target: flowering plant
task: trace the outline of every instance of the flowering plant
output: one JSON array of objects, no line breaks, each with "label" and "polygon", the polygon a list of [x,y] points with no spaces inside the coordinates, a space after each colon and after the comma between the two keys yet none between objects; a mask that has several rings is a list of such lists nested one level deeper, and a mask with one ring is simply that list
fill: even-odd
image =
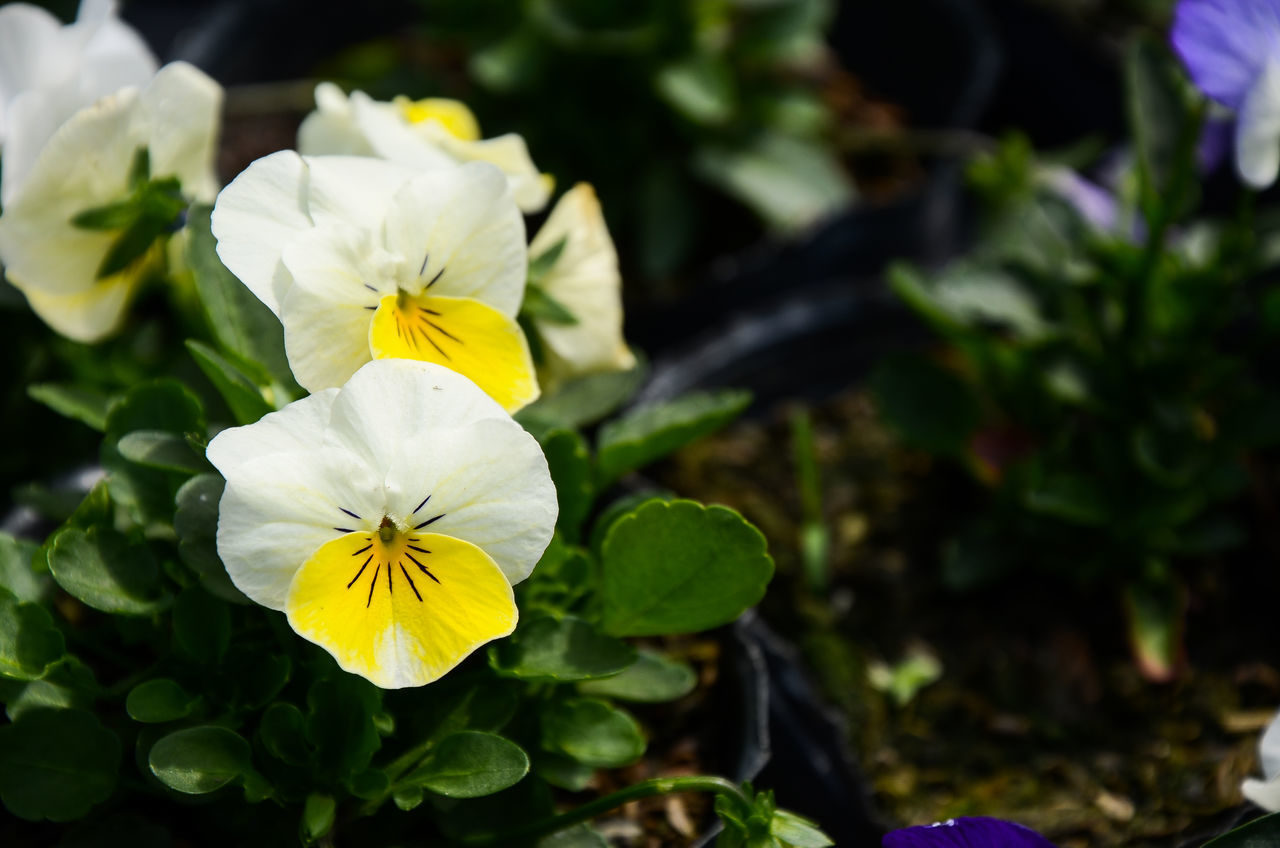
[{"label": "flowering plant", "polygon": [[[590,185],[565,191],[530,245],[522,212],[548,202],[551,182],[494,152],[525,148],[518,135],[478,141],[464,106],[427,101],[381,104],[324,88],[304,139],[362,136],[367,146],[280,152],[257,161],[219,192],[211,171],[221,90],[192,66],[148,67],[127,50],[113,70],[142,71],[64,114],[34,154],[22,97],[0,60],[6,169],[12,144],[33,163],[19,178],[4,172],[0,261],[33,312],[66,340],[46,339],[45,381],[30,396],[94,434],[98,461],[72,499],[51,490],[32,513],[48,533],[0,533],[0,801],[18,822],[77,822],[76,831],[245,844],[529,844],[563,831],[556,844],[602,845],[588,820],[636,798],[690,791],[714,793],[727,844],[830,845],[815,825],[776,807],[770,794],[714,777],[654,777],[566,810],[562,799],[597,785],[597,771],[636,764],[650,745],[645,705],[685,698],[698,680],[676,637],[726,625],[761,598],[774,569],[761,534],[734,511],[667,496],[621,494],[620,478],[733,420],[749,401],[741,392],[701,395],[628,411],[584,432],[626,402],[637,383],[638,361],[623,340],[617,255]],[[83,68],[136,35],[88,1],[76,36]],[[0,45],[46,26],[15,6],[0,11]],[[414,144],[412,156],[383,156],[380,119],[397,121],[390,143]]]}]

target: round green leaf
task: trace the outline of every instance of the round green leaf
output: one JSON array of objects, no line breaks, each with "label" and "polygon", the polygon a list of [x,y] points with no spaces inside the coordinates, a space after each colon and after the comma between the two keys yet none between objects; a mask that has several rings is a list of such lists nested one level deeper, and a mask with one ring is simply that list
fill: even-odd
[{"label": "round green leaf", "polygon": [[35,680],[43,677],[50,665],[62,657],[65,649],[63,637],[46,610],[35,603],[21,603],[5,592],[0,592],[0,675],[19,680]]},{"label": "round green leaf", "polygon": [[21,602],[38,602],[47,594],[50,584],[48,574],[37,574],[32,567],[32,559],[38,546],[28,541],[17,539],[8,534],[0,533],[0,587],[9,591]]},{"label": "round green leaf", "polygon": [[300,766],[308,762],[311,755],[311,749],[305,737],[305,717],[297,707],[285,702],[278,702],[271,705],[264,711],[258,732],[259,738],[263,746],[271,756],[291,765]]},{"label": "round green leaf", "polygon": [[577,687],[584,694],[609,697],[636,702],[661,702],[674,700],[683,697],[693,690],[697,681],[696,673],[689,665],[675,661],[653,652],[641,649],[634,663],[615,676],[598,680],[584,682]]},{"label": "round green leaf", "polygon": [[131,717],[142,723],[163,723],[186,717],[191,711],[196,699],[182,688],[176,681],[166,678],[156,678],[137,685],[130,691],[126,699],[126,710]]},{"label": "round green leaf", "polygon": [[107,799],[114,790],[121,758],[120,741],[90,713],[74,710],[34,709],[22,713],[14,723],[0,728],[0,799],[12,814],[30,820],[67,821],[82,817],[95,805]]},{"label": "round green leaf", "polygon": [[299,834],[303,845],[313,844],[327,834],[332,829],[336,812],[336,800],[331,796],[317,793],[313,793],[307,797],[299,825]]},{"label": "round green leaf", "polygon": [[54,537],[49,554],[49,565],[55,579],[66,591],[89,606],[105,612],[129,615],[147,615],[161,608],[168,599],[163,593],[159,581],[159,571],[149,549],[142,545],[130,545],[122,535],[106,527],[93,527],[86,530],[66,527]]},{"label": "round green leaf", "polygon": [[767,552],[764,536],[736,512],[723,506],[704,506],[690,500],[648,501],[616,521],[606,537],[602,549],[602,630],[614,636],[637,636],[697,632],[730,622],[760,600],[773,573],[773,562]]},{"label": "round green leaf", "polygon": [[556,490],[559,509],[557,526],[572,539],[576,539],[581,525],[590,510],[594,494],[592,461],[585,441],[576,431],[557,429],[547,434],[540,440]]},{"label": "round green leaf", "polygon": [[586,680],[615,674],[633,663],[636,656],[635,648],[620,640],[600,634],[589,623],[574,617],[557,618],[544,616],[525,623],[511,638],[494,646],[490,654],[492,667],[507,675],[533,681],[567,681]]},{"label": "round green leaf", "polygon": [[236,733],[224,727],[206,725],[176,731],[157,741],[150,751],[149,765],[153,773],[168,786],[185,794],[203,794],[212,792],[232,782],[250,770],[250,747],[248,742]]},{"label": "round green leaf", "polygon": [[542,715],[542,744],[548,749],[562,753],[586,765],[609,768],[628,765],[639,759],[646,747],[644,736],[634,719],[627,713],[601,700],[576,698],[547,704]]},{"label": "round green leaf", "polygon": [[182,653],[202,664],[211,665],[221,660],[229,644],[231,627],[229,610],[227,605],[199,587],[192,587],[183,591],[176,600],[173,610],[173,620],[175,643]]},{"label": "round green leaf", "polygon": [[494,794],[520,781],[529,771],[529,758],[518,745],[496,734],[473,731],[463,731],[444,738],[433,750],[427,760],[406,778],[407,783],[424,788],[441,795],[456,798],[473,798]]}]

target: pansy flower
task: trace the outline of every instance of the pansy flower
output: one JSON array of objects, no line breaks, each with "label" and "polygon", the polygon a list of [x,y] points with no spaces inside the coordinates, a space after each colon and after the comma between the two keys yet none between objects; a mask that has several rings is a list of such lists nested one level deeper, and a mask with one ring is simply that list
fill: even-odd
[{"label": "pansy flower", "polygon": [[1019,824],[988,817],[960,817],[924,826],[915,826],[890,832],[882,840],[883,848],[1054,848],[1053,844],[1036,832]]},{"label": "pansy flower", "polygon": [[0,150],[0,198],[7,205],[33,168],[44,146],[58,128],[75,113],[123,87],[144,85],[156,72],[157,62],[139,35],[116,16],[116,3],[111,0],[82,0],[76,21],[66,26],[46,10],[26,3],[11,3],[0,8]]},{"label": "pansy flower", "polygon": [[1280,715],[1277,715],[1270,723],[1260,739],[1259,746],[1259,757],[1265,779],[1248,778],[1244,781],[1241,788],[1244,796],[1258,806],[1270,812],[1280,812]]},{"label": "pansy flower", "polygon": [[581,182],[562,195],[528,248],[535,267],[540,256],[553,259],[545,269],[540,269],[536,282],[537,289],[567,311],[570,320],[533,319],[541,344],[542,359],[537,370],[543,389],[549,391],[566,380],[598,372],[630,369],[636,360],[624,340],[622,330],[621,278],[615,249],[593,187]]},{"label": "pansy flower", "polygon": [[423,685],[441,677],[483,643],[511,633],[518,618],[511,586],[529,575],[551,538],[557,514],[556,494],[542,453],[535,440],[469,380],[445,368],[416,360],[379,360],[363,366],[344,387],[320,391],[250,425],[221,431],[211,442],[206,455],[228,481],[219,508],[217,548],[233,583],[253,601],[285,612],[293,629],[332,654],[341,667],[387,689]]},{"label": "pansy flower", "polygon": [[284,150],[254,162],[219,194],[211,219],[220,258],[282,321],[288,360],[298,382],[312,392],[341,385],[371,359],[404,358],[436,362],[468,376],[511,412],[534,400],[539,392],[528,344],[515,319],[524,291],[528,260],[523,219],[502,174],[490,164],[477,163],[423,172],[375,158],[339,156],[306,157]]},{"label": "pansy flower", "polygon": [[[180,250],[165,252],[166,232],[179,226],[188,201],[213,198],[217,188],[213,165],[222,95],[218,84],[188,63],[173,63],[162,68],[142,89],[125,88],[72,115],[51,137],[17,191],[5,201],[0,218],[0,261],[10,282],[23,292],[34,311],[57,332],[80,342],[95,342],[117,330],[129,301],[141,282],[168,262],[180,261]],[[145,197],[150,215],[159,210],[165,220],[142,220],[134,201]],[[118,252],[121,246],[138,248],[133,254]],[[113,253],[124,262],[110,266]],[[85,226],[85,215],[97,218]],[[143,241],[130,245],[133,234]]]},{"label": "pansy flower", "polygon": [[499,168],[507,178],[518,206],[526,213],[540,212],[549,199],[553,181],[535,168],[523,138],[514,132],[483,140],[476,117],[465,104],[452,99],[430,98],[414,101],[402,96],[390,102],[376,101],[358,90],[347,97],[337,85],[325,82],[318,85],[315,94],[317,108],[305,118],[298,132],[298,151],[306,155],[342,154],[379,157],[418,169],[434,169],[474,161],[486,162]]},{"label": "pansy flower", "polygon": [[1236,112],[1235,145],[1237,171],[1246,184],[1259,189],[1272,185],[1280,168],[1280,0],[1182,0],[1177,5],[1171,35],[1172,44],[1181,57],[1193,81],[1204,94]]}]

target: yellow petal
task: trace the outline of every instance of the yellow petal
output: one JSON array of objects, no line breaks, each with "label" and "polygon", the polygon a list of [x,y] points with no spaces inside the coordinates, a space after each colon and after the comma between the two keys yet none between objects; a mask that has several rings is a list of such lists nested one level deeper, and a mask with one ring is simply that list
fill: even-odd
[{"label": "yellow petal", "polygon": [[430,120],[437,121],[451,136],[464,141],[477,141],[480,137],[480,131],[477,120],[469,108],[460,101],[442,98],[429,98],[413,101],[400,96],[394,101],[407,121],[412,124],[418,124]]},{"label": "yellow petal", "polygon": [[514,412],[536,399],[539,393],[532,360],[524,334],[516,322],[485,303],[471,298],[420,295],[415,297],[402,293],[382,296],[370,327],[369,344],[374,359],[399,358],[421,360],[443,365],[468,377],[509,412]]},{"label": "yellow petal", "polygon": [[287,619],[296,632],[330,652],[344,670],[363,676],[384,689],[424,685],[444,675],[478,647],[513,631],[518,615],[511,587],[496,563],[476,545],[448,536],[387,527],[381,531],[348,533],[322,546],[294,575],[286,603]]}]

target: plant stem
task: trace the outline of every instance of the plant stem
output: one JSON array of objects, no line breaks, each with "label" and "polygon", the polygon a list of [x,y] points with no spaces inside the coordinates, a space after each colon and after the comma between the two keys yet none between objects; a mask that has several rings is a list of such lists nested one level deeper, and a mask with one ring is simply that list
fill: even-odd
[{"label": "plant stem", "polygon": [[655,778],[638,783],[564,813],[539,820],[499,833],[459,839],[462,844],[477,846],[509,845],[517,841],[545,836],[586,821],[635,800],[654,796],[690,792],[708,792],[733,798],[745,806],[750,806],[751,800],[737,785],[723,778],[707,776],[692,776],[671,778]]}]

